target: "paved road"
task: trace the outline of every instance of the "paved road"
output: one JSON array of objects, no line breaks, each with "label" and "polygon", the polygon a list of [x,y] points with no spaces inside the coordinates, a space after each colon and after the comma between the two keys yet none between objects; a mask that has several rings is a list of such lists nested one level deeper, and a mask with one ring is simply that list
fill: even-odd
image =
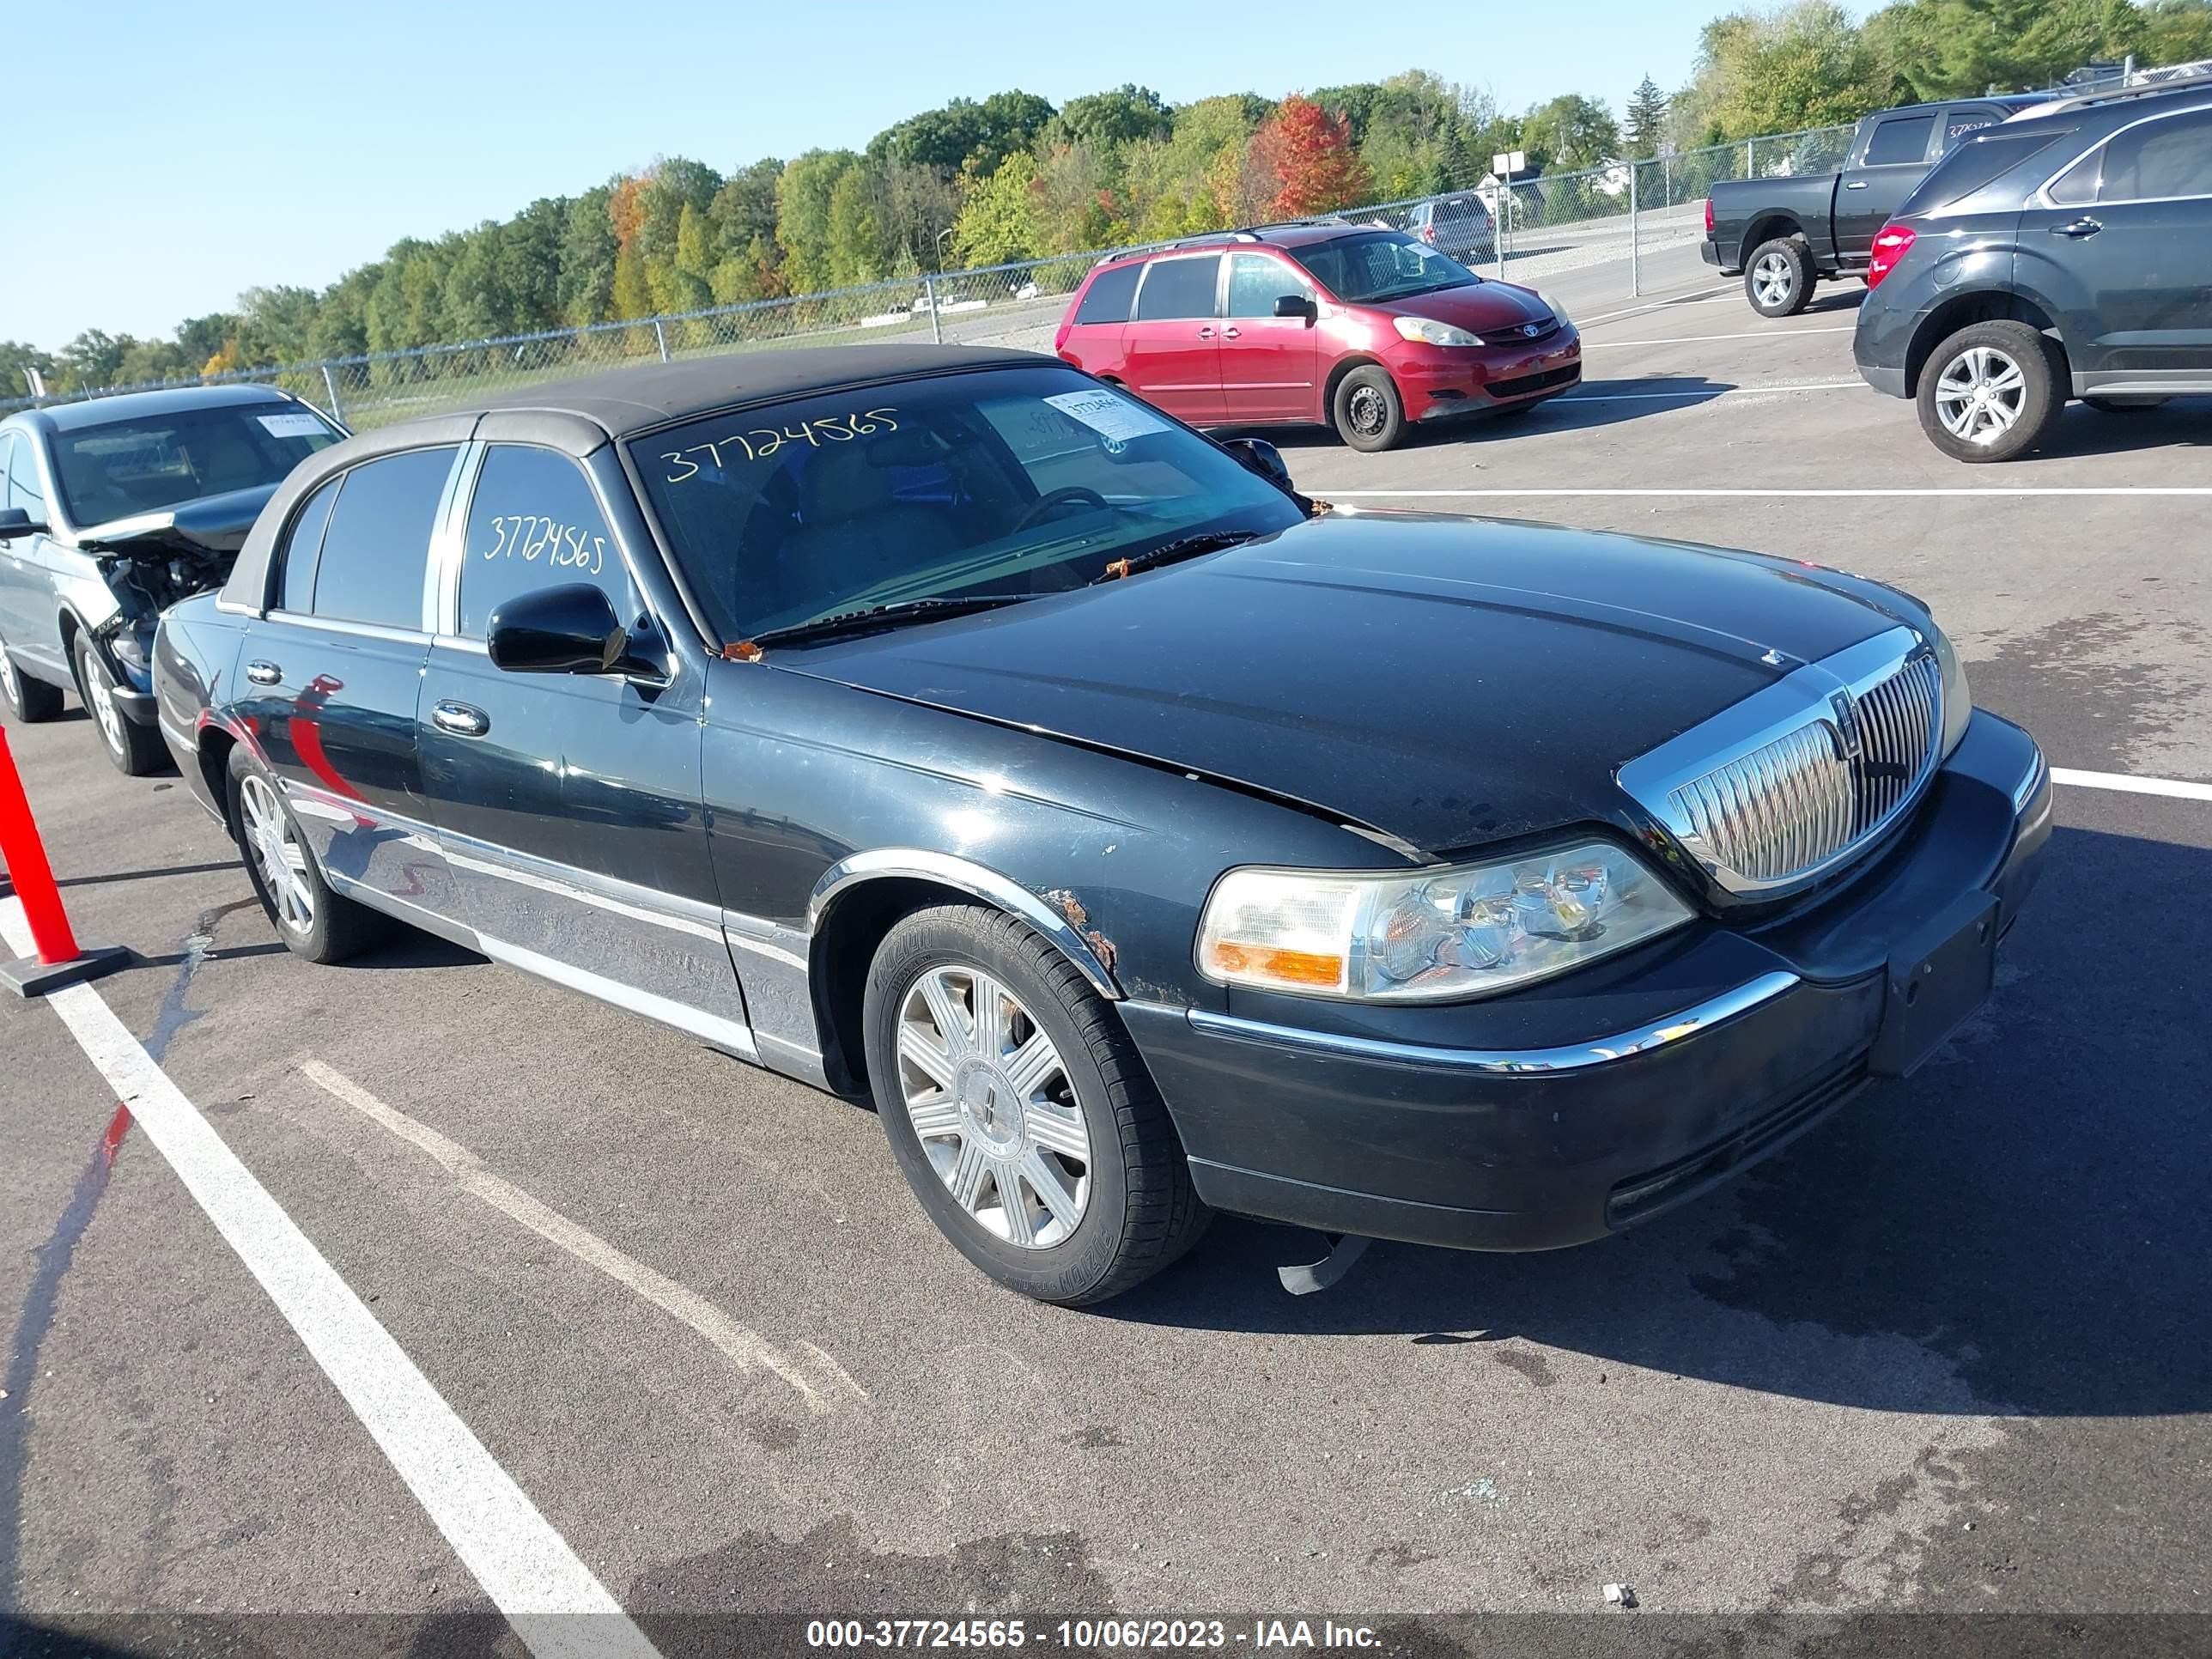
[{"label": "paved road", "polygon": [[[420,940],[343,969],[299,964],[276,945],[223,840],[174,783],[118,778],[80,719],[10,732],[82,931],[143,953],[100,993],[582,1562],[664,1651],[787,1651],[795,1635],[702,1624],[701,1614],[1222,1613],[1384,1618],[1396,1651],[1577,1651],[1653,1637],[1782,1649],[1843,1613],[1911,1614],[1881,1638],[1930,1651],[2202,1652],[2212,1641],[2212,1418],[2205,939],[2212,937],[2212,803],[2066,788],[2047,877],[2006,951],[1996,999],[1929,1068],[1875,1094],[1726,1193],[1598,1247],[1509,1259],[1381,1246],[1335,1291],[1291,1300],[1273,1270],[1316,1253],[1310,1235],[1226,1221],[1183,1267],[1098,1313],[1043,1310],[989,1287],[936,1238],[901,1183],[870,1115],[568,994]],[[2061,768],[2212,781],[2212,613],[2198,497],[2049,492],[2211,485],[2212,406],[2123,421],[2072,410],[2050,455],[1999,471],[1957,468],[1923,443],[1907,410],[1849,384],[1850,289],[1790,322],[1762,322],[1731,293],[1601,319],[1620,273],[1583,272],[1590,376],[1578,401],[1376,458],[1283,434],[1302,485],[1369,511],[1404,501],[1798,552],[1905,585],[1955,630],[1980,701],[2033,727]],[[1,1592],[27,1620],[155,1614],[112,1627],[142,1651],[514,1644],[440,1528],[51,1008],[0,1006]],[[1632,1584],[1639,1612],[1601,1611],[1605,1583]],[[1999,1624],[1935,1626],[1926,1613],[2010,1616]],[[1530,1615],[1469,1629],[1464,1612]]]}]

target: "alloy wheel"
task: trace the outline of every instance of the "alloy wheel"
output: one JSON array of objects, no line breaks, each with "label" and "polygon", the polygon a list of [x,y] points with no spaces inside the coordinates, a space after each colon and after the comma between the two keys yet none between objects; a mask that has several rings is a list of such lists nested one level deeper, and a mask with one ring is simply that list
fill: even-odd
[{"label": "alloy wheel", "polygon": [[1782,254],[1771,252],[1759,258],[1753,267],[1753,286],[1759,303],[1770,307],[1780,306],[1790,300],[1794,290],[1796,274],[1790,261]]},{"label": "alloy wheel", "polygon": [[976,968],[951,964],[927,969],[910,986],[900,1006],[897,1045],[900,1097],[924,1154],[957,1204],[988,1232],[1020,1249],[1046,1249],[1066,1242],[1082,1218],[1091,1194],[1091,1152],[1085,1120],[1058,1049],[1024,1004],[1002,983]]},{"label": "alloy wheel", "polygon": [[245,840],[283,927],[303,937],[312,931],[315,918],[315,899],[307,879],[307,857],[271,785],[258,776],[246,776],[240,783],[240,802]]},{"label": "alloy wheel", "polygon": [[123,716],[115,702],[113,684],[96,652],[88,648],[82,652],[85,696],[105,742],[114,754],[126,754],[126,736],[122,725]]},{"label": "alloy wheel", "polygon": [[2027,380],[2020,364],[2004,351],[1988,346],[1974,346],[1960,353],[1942,369],[1935,393],[1937,415],[1946,430],[1962,441],[1978,445],[1992,445],[2012,430],[2020,420],[2027,394]]}]

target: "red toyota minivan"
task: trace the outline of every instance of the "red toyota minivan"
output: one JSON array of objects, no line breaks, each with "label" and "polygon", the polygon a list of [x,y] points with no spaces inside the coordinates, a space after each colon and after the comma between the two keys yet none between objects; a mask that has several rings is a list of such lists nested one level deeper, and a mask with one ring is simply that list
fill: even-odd
[{"label": "red toyota minivan", "polygon": [[1403,232],[1340,224],[1284,226],[1201,236],[1097,265],[1074,297],[1054,338],[1058,356],[1196,426],[1328,423],[1355,449],[1389,449],[1414,423],[1528,407],[1580,383],[1580,337],[1559,309],[1531,289],[1486,279]]}]

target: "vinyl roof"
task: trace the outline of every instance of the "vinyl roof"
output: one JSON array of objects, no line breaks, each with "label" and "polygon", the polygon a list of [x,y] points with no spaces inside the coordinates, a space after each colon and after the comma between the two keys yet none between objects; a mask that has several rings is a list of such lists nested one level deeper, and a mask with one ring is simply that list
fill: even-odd
[{"label": "vinyl roof", "polygon": [[[1058,363],[1054,358],[999,347],[920,344],[849,345],[732,353],[665,363],[649,362],[521,390],[467,404],[446,415],[518,411],[573,416],[591,422],[617,439],[675,421],[735,405],[961,368]],[[390,426],[376,434],[386,441],[402,428]]]}]

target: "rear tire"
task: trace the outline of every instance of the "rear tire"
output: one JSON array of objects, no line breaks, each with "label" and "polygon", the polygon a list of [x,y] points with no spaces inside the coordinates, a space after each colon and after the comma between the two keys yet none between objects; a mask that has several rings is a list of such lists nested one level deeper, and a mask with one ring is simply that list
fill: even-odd
[{"label": "rear tire", "polygon": [[1389,374],[1380,367],[1370,364],[1354,368],[1341,379],[1331,400],[1332,421],[1341,440],[1351,447],[1366,453],[1390,449],[1401,441],[1407,428],[1401,400]]},{"label": "rear tire", "polygon": [[1000,1284],[1038,1300],[1069,1307],[1095,1304],[1126,1291],[1175,1261],[1199,1239],[1211,1218],[1190,1182],[1187,1157],[1149,1073],[1117,1017],[1065,955],[1013,917],[980,906],[954,903],[919,911],[897,922],[878,946],[865,986],[863,1025],[872,1092],[895,1158],[929,1218],[964,1256]]},{"label": "rear tire", "polygon": [[2158,396],[2122,397],[2101,397],[2091,396],[2081,399],[2088,407],[2101,413],[2111,415],[2129,415],[2148,412],[2162,407],[2170,399]]},{"label": "rear tire", "polygon": [[79,632],[74,641],[72,652],[80,693],[111,763],[126,776],[139,777],[167,769],[171,762],[157,731],[132,720],[114,703],[115,682],[88,635]]},{"label": "rear tire", "polygon": [[383,915],[334,892],[325,881],[276,781],[242,744],[231,750],[228,769],[227,804],[229,825],[256,894],[283,942],[295,953],[312,962],[326,964],[344,961],[386,936],[392,925]]},{"label": "rear tire", "polygon": [[0,647],[0,697],[13,717],[24,724],[44,723],[58,718],[64,706],[62,690],[24,673]]},{"label": "rear tire", "polygon": [[1801,239],[1792,236],[1773,239],[1758,246],[1747,263],[1744,276],[1745,295],[1753,309],[1763,317],[1779,318],[1801,313],[1811,299],[1817,279],[1808,246]]},{"label": "rear tire", "polygon": [[2049,338],[2023,322],[2002,320],[1972,324],[1939,343],[1923,368],[1916,396],[1920,422],[1932,444],[1953,459],[1976,464],[2009,460],[2043,441],[2064,404],[2065,367],[2057,348]]}]

